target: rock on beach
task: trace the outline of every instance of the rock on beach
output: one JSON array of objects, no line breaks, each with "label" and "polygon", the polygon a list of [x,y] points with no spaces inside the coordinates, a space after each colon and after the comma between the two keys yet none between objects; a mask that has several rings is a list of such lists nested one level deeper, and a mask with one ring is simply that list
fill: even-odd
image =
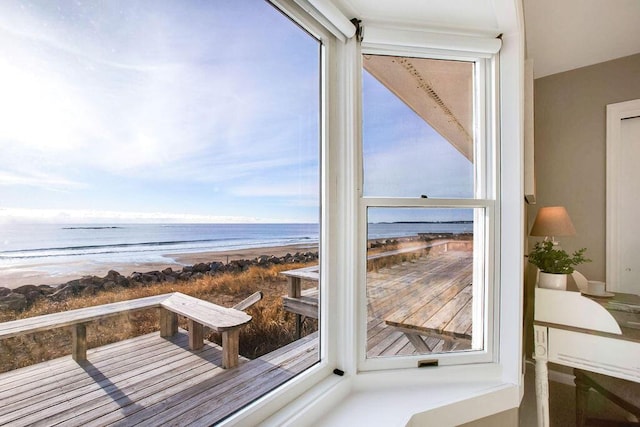
[{"label": "rock on beach", "polygon": [[12,290],[4,287],[0,287],[0,310],[9,310],[20,311],[26,309],[37,300],[41,298],[47,298],[53,301],[62,301],[72,296],[79,295],[90,296],[105,290],[111,290],[118,287],[130,287],[149,286],[165,282],[175,283],[173,282],[194,280],[202,277],[230,272],[238,272],[245,271],[252,266],[267,267],[271,265],[287,263],[306,263],[318,260],[318,252],[298,252],[293,255],[289,253],[281,257],[263,255],[251,260],[244,259],[231,261],[226,264],[217,261],[208,263],[200,262],[193,265],[184,266],[180,271],[167,268],[160,271],[134,272],[127,277],[111,269],[104,277],[92,276],[86,276],[66,282],[56,286],[44,285],[24,285]]}]

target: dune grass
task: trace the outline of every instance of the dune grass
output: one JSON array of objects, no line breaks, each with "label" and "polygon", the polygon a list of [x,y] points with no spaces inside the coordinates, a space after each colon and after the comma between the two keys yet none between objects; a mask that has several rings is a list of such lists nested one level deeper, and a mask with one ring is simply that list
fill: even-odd
[{"label": "dune grass", "polygon": [[[86,307],[174,292],[180,292],[227,307],[232,306],[257,291],[262,291],[264,295],[262,300],[247,310],[253,318],[251,323],[240,330],[240,354],[249,358],[255,358],[295,341],[295,316],[283,309],[281,297],[287,293],[287,279],[279,272],[314,265],[315,263],[304,264],[294,263],[266,267],[253,266],[241,273],[225,273],[186,282],[162,283],[132,288],[122,288],[104,291],[92,296],[77,296],[58,303],[47,299],[40,300],[23,312],[0,311],[0,322]],[[65,328],[2,340],[0,340],[0,373],[70,354],[71,350],[71,334]],[[157,309],[149,309],[90,323],[87,329],[87,345],[91,348],[160,330]],[[367,264],[367,271],[376,271],[406,262],[414,262],[420,257],[443,250],[439,245],[426,249],[418,249],[414,252],[401,253],[371,260]],[[368,255],[421,245],[420,241],[410,241],[383,245],[369,250]],[[304,324],[303,335],[317,331],[317,320],[307,319]],[[221,339],[219,334],[211,333],[206,338],[220,345]],[[180,319],[180,327],[187,329],[186,320]],[[316,283],[303,283],[303,287],[316,286]]]},{"label": "dune grass", "polygon": [[[90,296],[77,296],[58,303],[43,298],[23,312],[0,311],[0,322],[127,300],[173,292],[180,292],[227,307],[232,306],[257,291],[262,291],[264,295],[262,300],[246,311],[254,318],[249,325],[240,330],[240,354],[249,358],[255,358],[295,341],[294,315],[283,310],[281,296],[287,293],[287,280],[279,272],[314,264],[283,264],[265,268],[252,265],[247,271],[236,273],[225,273],[186,282],[162,283],[142,287],[113,289]],[[0,373],[70,354],[71,350],[71,333],[66,329],[59,329],[7,339],[0,341]],[[159,330],[158,309],[150,309],[92,322],[88,325],[87,332],[88,347],[92,348]],[[305,323],[305,334],[313,332],[317,329],[317,323],[309,318]],[[206,338],[219,344],[221,340],[219,334],[212,333]],[[181,318],[180,327],[187,329],[186,321]]]}]

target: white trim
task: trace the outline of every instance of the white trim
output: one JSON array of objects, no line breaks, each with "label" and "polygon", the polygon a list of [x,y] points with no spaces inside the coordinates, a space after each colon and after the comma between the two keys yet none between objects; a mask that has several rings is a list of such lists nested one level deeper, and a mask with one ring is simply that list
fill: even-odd
[{"label": "white trim", "polygon": [[340,274],[330,286],[338,294],[339,302],[327,315],[335,319],[335,328],[331,330],[335,337],[335,349],[337,356],[337,367],[349,375],[357,375],[357,348],[355,344],[357,339],[357,307],[356,298],[358,274],[356,255],[357,230],[358,168],[354,166],[359,163],[355,141],[359,140],[360,130],[358,125],[360,115],[359,110],[360,60],[359,45],[355,39],[349,39],[346,44],[339,46],[339,55],[342,61],[339,78],[339,94],[341,134],[330,146],[335,155],[334,162],[337,167],[335,176],[330,185],[336,189],[337,196],[334,200],[339,215],[340,225],[333,229],[335,239],[340,240],[337,264]]},{"label": "white trim", "polygon": [[314,424],[316,420],[320,419],[333,409],[338,406],[347,399],[352,390],[350,379],[333,375],[325,379],[309,390],[303,393],[298,394],[295,399],[288,405],[264,420],[258,420],[254,423],[243,423],[242,426],[252,427],[258,425],[258,421],[261,427],[282,427],[286,426],[299,427]]},{"label": "white trim", "polygon": [[[424,44],[417,48],[411,47],[420,44],[416,42],[400,47],[394,43],[407,41],[409,33],[413,36],[427,34],[419,32],[395,31],[386,30],[376,34],[382,38],[375,43],[363,43],[363,53],[378,55],[398,55],[416,57],[463,60],[474,63],[474,94],[473,98],[474,120],[474,163],[475,199],[378,197],[362,196],[363,178],[362,163],[357,164],[360,172],[359,183],[359,203],[358,240],[359,244],[358,277],[358,369],[363,371],[402,368],[417,368],[418,362],[432,355],[399,356],[379,358],[367,358],[366,351],[367,334],[366,287],[367,208],[371,207],[473,208],[484,208],[484,214],[474,213],[474,259],[473,281],[483,286],[474,286],[474,298],[473,317],[475,326],[472,341],[476,350],[433,354],[440,366],[458,364],[496,362],[497,354],[498,317],[495,308],[499,307],[497,279],[500,275],[493,271],[499,264],[495,259],[495,254],[499,252],[498,240],[496,199],[498,194],[498,135],[495,128],[497,121],[497,58],[472,51],[445,52]],[[363,144],[361,140],[358,146],[358,157],[362,160]],[[393,41],[384,44],[380,53],[379,49],[385,36]],[[364,37],[372,38],[366,27]],[[441,40],[447,37],[439,33]],[[453,42],[447,47],[455,47]]]},{"label": "white trim", "polygon": [[[470,399],[464,410],[454,409],[472,419],[480,411],[491,412],[499,410],[487,405],[473,405],[471,401],[485,389],[515,388],[520,384],[522,292],[522,247],[523,225],[521,180],[517,180],[523,166],[518,162],[522,147],[520,128],[523,119],[519,109],[522,99],[518,82],[523,54],[522,25],[515,29],[500,25],[511,32],[504,38],[507,49],[502,49],[504,73],[492,93],[503,87],[502,110],[497,110],[497,94],[486,100],[494,118],[488,117],[486,134],[498,142],[501,133],[505,140],[502,151],[497,146],[494,156],[501,155],[488,169],[501,172],[504,193],[499,190],[500,181],[495,175],[487,185],[501,195],[494,208],[494,224],[489,230],[497,245],[486,251],[494,262],[495,277],[489,277],[487,283],[495,283],[495,298],[488,297],[488,317],[493,313],[495,321],[493,350],[497,349],[498,337],[502,338],[496,363],[416,369],[394,370],[364,374],[357,372],[358,349],[365,347],[357,340],[363,333],[355,331],[362,323],[358,316],[357,291],[361,286],[361,261],[366,259],[358,243],[362,234],[358,200],[361,189],[359,148],[361,115],[359,102],[361,67],[359,46],[353,38],[349,39],[305,0],[270,0],[311,34],[324,42],[328,53],[323,61],[324,114],[322,149],[322,244],[321,349],[325,360],[225,420],[221,425],[255,425],[272,414],[273,425],[282,425],[284,419],[295,420],[288,425],[307,425],[348,398],[357,395],[385,399],[382,405],[372,407],[370,399],[365,410],[410,414],[412,409],[403,405],[405,395],[414,401],[426,394],[429,398],[419,402],[421,407],[438,408],[453,400]],[[370,42],[365,46],[380,52],[411,53],[446,59],[490,58],[499,48],[499,40],[486,37],[448,36],[420,31],[395,31],[399,37],[387,39],[372,25],[369,29]],[[501,20],[513,25],[510,12],[521,4],[512,0],[492,0],[501,4]],[[512,400],[496,395],[490,402],[503,404],[505,408],[517,407],[518,393],[508,393]],[[345,377],[329,374],[334,367],[345,370]],[[497,76],[498,60],[491,62],[491,74]],[[442,388],[447,388],[447,399],[443,398]],[[443,203],[436,200],[427,200],[422,203]],[[437,417],[433,420],[436,425],[443,418]],[[394,390],[385,390],[386,385],[392,385]],[[484,196],[494,199],[495,193]],[[501,111],[501,123],[496,111]],[[497,322],[502,312],[502,323]]]},{"label": "white trim", "polygon": [[349,20],[349,19],[340,12],[334,4],[327,0],[266,0],[277,5],[282,9],[279,5],[293,2],[307,14],[318,22],[328,31],[339,40],[343,42],[351,38],[355,35],[356,28]]},{"label": "white trim", "polygon": [[[360,140],[360,113],[359,101],[361,68],[358,64],[360,56],[359,46],[352,38],[345,43],[336,43],[335,56],[339,66],[331,70],[331,80],[338,85],[330,88],[329,120],[333,120],[328,145],[331,171],[326,171],[328,198],[333,204],[326,213],[329,224],[328,234],[337,232],[340,236],[336,245],[324,245],[332,262],[340,261],[325,276],[329,283],[322,302],[332,304],[329,322],[328,346],[341,351],[334,353],[335,366],[345,371],[345,376],[326,375],[326,368],[333,367],[328,363],[311,369],[261,400],[268,403],[259,408],[259,414],[251,414],[237,425],[252,425],[272,414],[264,425],[311,425],[323,415],[342,408],[349,412],[352,398],[365,400],[367,413],[387,413],[387,407],[402,415],[418,413],[405,405],[406,397],[416,399],[416,392],[425,393],[419,404],[431,411],[443,410],[432,419],[436,423],[453,408],[443,407],[452,401],[441,392],[444,388],[455,395],[455,401],[463,401],[462,410],[471,419],[498,411],[492,404],[502,403],[505,409],[517,407],[521,395],[522,271],[522,240],[514,236],[524,235],[521,180],[522,163],[518,161],[522,153],[520,62],[524,54],[522,32],[516,29],[504,37],[506,48],[491,64],[491,81],[495,86],[491,99],[485,100],[493,111],[493,120],[488,120],[486,132],[497,142],[493,168],[499,175],[491,177],[492,186],[501,197],[495,206],[493,231],[496,245],[491,251],[496,276],[487,279],[496,286],[494,297],[489,299],[488,315],[493,317],[496,327],[493,348],[497,362],[418,369],[399,369],[362,373],[357,371],[358,356],[354,353],[364,346],[355,339],[362,334],[354,332],[360,325],[355,293],[360,279],[359,263],[365,256],[356,252],[359,236],[359,195],[361,190],[359,149],[356,142]],[[442,59],[471,59],[461,53],[427,48],[416,49],[383,46],[389,52],[419,51],[428,56],[441,55]],[[511,387],[510,399],[494,394],[480,409],[477,404],[480,388]],[[352,424],[363,420],[353,413]],[[374,403],[382,397],[384,403],[378,407]],[[506,139],[506,143],[500,143],[500,135]],[[273,412],[287,403],[279,412]]]},{"label": "white trim", "polygon": [[[320,416],[329,416],[342,409],[348,416],[341,425],[355,425],[364,421],[359,412],[352,412],[352,399],[362,399],[366,404],[364,415],[387,414],[389,409],[403,416],[415,412],[406,405],[405,397],[421,399],[420,405],[434,411],[443,408],[442,412],[433,416],[433,425],[438,424],[450,410],[466,414],[472,419],[499,411],[494,405],[503,404],[503,410],[518,407],[522,393],[522,314],[523,238],[524,234],[522,162],[522,62],[524,57],[522,11],[518,9],[518,22],[508,22],[512,27],[503,39],[506,47],[491,65],[495,90],[490,101],[494,114],[487,130],[498,142],[494,159],[497,176],[491,177],[500,200],[496,205],[494,237],[501,245],[494,247],[495,277],[488,279],[495,284],[495,309],[489,309],[501,334],[496,334],[494,342],[498,363],[416,369],[400,369],[362,373],[357,372],[354,359],[343,367],[346,373],[344,377],[330,376],[269,419],[264,425],[292,426],[321,425]],[[355,42],[351,39],[346,46],[338,44],[339,57],[342,61],[340,71],[345,77],[340,79],[338,107],[344,121],[339,138],[330,144],[347,145],[338,152],[350,157],[339,161],[350,168],[343,169],[330,185],[337,188],[340,196],[335,199],[336,203],[344,203],[344,209],[338,209],[345,228],[339,231],[344,236],[339,268],[337,290],[341,297],[331,316],[338,317],[341,328],[333,332],[342,346],[338,355],[338,363],[349,362],[355,343],[360,349],[365,344],[351,340],[359,323],[353,314],[358,308],[353,294],[360,276],[360,261],[366,256],[360,252],[355,255],[357,238],[363,234],[356,229],[363,225],[357,221],[358,204],[361,181],[357,178],[361,170],[358,149],[355,142],[359,140],[360,110],[358,104],[360,67],[356,67],[360,53]],[[478,406],[479,389],[489,387],[512,387],[508,398],[493,392],[491,399]],[[462,406],[442,408],[451,401],[443,393],[443,389],[455,393],[455,398]],[[494,0],[504,2],[509,12],[518,6],[507,0]],[[391,425],[378,418],[369,425]],[[382,399],[382,405],[375,404]]]},{"label": "white trim", "polygon": [[334,177],[343,170],[341,145],[333,142],[341,139],[340,130],[345,128],[345,123],[341,90],[347,85],[338,67],[345,60],[340,57],[344,44],[338,43],[336,38],[320,24],[316,22],[291,0],[270,0],[279,10],[321,42],[320,52],[321,81],[320,94],[321,101],[320,112],[320,183],[321,192],[320,231],[320,287],[321,285],[319,328],[320,362],[246,406],[221,422],[220,426],[254,426],[296,399],[311,388],[327,379],[333,377],[332,372],[338,362],[338,353],[336,349],[341,348],[339,334],[328,332],[339,330],[341,319],[330,314],[329,308],[335,306],[344,296],[336,294],[343,288],[336,285],[340,277],[344,277],[339,260],[345,249],[340,247],[341,239],[335,238],[344,227],[344,221],[340,216],[340,206],[336,202],[342,195],[342,184],[336,188],[333,184]]},{"label": "white trim", "polygon": [[[391,426],[398,425],[425,425],[422,420],[429,419],[428,425],[456,425],[518,407],[520,400],[518,386],[500,381],[501,367],[496,364],[453,366],[434,370],[430,368],[382,371],[361,373],[354,377],[337,380],[333,377],[328,379],[264,422],[263,426],[328,426],[344,425]],[[458,421],[450,423],[442,422],[452,417]]]},{"label": "white trim", "polygon": [[455,55],[460,55],[463,51],[470,57],[489,58],[500,50],[502,44],[500,38],[477,37],[413,30],[403,30],[383,27],[364,23],[364,34],[363,47],[376,49],[379,53],[390,47],[395,48],[402,46],[408,51],[412,50],[427,49],[434,51],[450,52]]},{"label": "white trim", "polygon": [[355,27],[345,15],[329,0],[308,0],[326,19],[339,29],[346,38],[350,38],[354,36],[356,31]]},{"label": "white trim", "polygon": [[[499,319],[500,331],[496,336],[499,340],[499,360],[504,369],[504,379],[509,382],[519,383],[522,370],[523,332],[522,324],[523,306],[524,250],[523,240],[526,234],[524,217],[524,178],[523,174],[524,160],[524,131],[523,127],[524,107],[524,30],[516,31],[506,32],[503,36],[503,45],[496,65],[499,81],[497,94],[500,108],[496,118],[496,131],[499,143],[496,169],[502,173],[498,182],[499,199],[496,220],[499,225],[499,250],[494,258],[496,263],[495,270],[498,275],[495,279],[497,309],[493,312]],[[519,2],[515,2],[514,6],[519,6]],[[524,28],[522,21],[519,28]]]},{"label": "white trim", "polygon": [[309,5],[307,0],[265,0],[277,9],[289,19],[298,25],[312,36],[321,41],[326,40],[330,37],[333,36],[339,40],[344,41],[345,39],[343,35],[316,11],[313,7]]},{"label": "white trim", "polygon": [[619,283],[620,261],[618,240],[619,230],[619,219],[617,209],[618,203],[619,167],[621,152],[621,120],[628,118],[640,116],[640,99],[607,105],[606,146],[606,276],[607,290],[616,291]]}]

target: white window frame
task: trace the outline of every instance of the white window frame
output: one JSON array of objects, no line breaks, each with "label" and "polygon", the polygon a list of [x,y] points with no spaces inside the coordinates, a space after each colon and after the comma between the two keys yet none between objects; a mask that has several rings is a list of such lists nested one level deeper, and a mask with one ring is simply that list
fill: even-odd
[{"label": "white window frame", "polygon": [[[391,384],[397,386],[389,393],[388,410],[406,414],[426,407],[435,408],[465,397],[484,394],[487,389],[478,389],[478,384],[499,390],[488,409],[517,407],[516,395],[500,393],[501,387],[517,385],[520,377],[521,301],[522,293],[518,286],[522,271],[522,245],[512,236],[524,230],[522,213],[518,158],[521,153],[519,105],[522,97],[517,91],[521,71],[517,58],[522,54],[520,33],[511,28],[504,36],[506,42],[504,70],[500,82],[506,89],[503,95],[494,92],[485,100],[488,117],[482,120],[487,123],[487,135],[496,140],[500,131],[510,143],[498,149],[498,155],[506,160],[500,165],[497,157],[492,180],[498,184],[497,170],[503,170],[506,181],[501,190],[496,187],[496,194],[503,194],[502,200],[494,200],[492,237],[496,244],[487,250],[493,261],[488,283],[500,283],[500,273],[509,283],[501,289],[493,284],[494,296],[486,299],[493,326],[490,335],[497,349],[499,331],[504,343],[492,358],[498,363],[430,370],[428,376],[409,369],[365,374],[358,373],[358,315],[357,289],[361,279],[359,260],[364,259],[357,247],[363,235],[357,224],[361,217],[359,203],[361,179],[358,175],[361,156],[357,143],[360,133],[359,121],[360,77],[362,72],[360,48],[354,39],[345,40],[335,28],[318,18],[311,5],[315,0],[268,0],[322,42],[321,77],[321,222],[320,235],[321,281],[320,336],[321,362],[222,421],[219,425],[300,425],[312,423],[340,404],[354,391],[379,393]],[[487,37],[474,37],[433,34],[427,43],[417,30],[405,32],[418,34],[405,37],[401,31],[367,27],[365,49],[375,49],[379,55],[388,47],[390,54],[416,55],[416,49],[426,54],[455,58],[468,50],[469,56],[490,60],[491,75],[496,76],[491,83],[496,89],[498,62],[494,55],[500,42]],[[457,383],[455,396],[443,401],[439,386],[451,382]],[[497,98],[503,102],[502,124],[498,125]],[[419,400],[420,405],[412,404],[400,400],[412,396]],[[333,375],[334,367],[344,371],[345,376]],[[397,42],[391,47],[385,38],[390,35]],[[508,321],[498,324],[499,310]],[[401,387],[411,387],[410,393],[402,394]],[[501,262],[499,240],[502,239],[502,256],[506,261]],[[422,392],[435,389],[432,398]],[[477,404],[471,415],[482,412]],[[500,294],[506,303],[497,304]],[[499,229],[507,231],[500,237]]]},{"label": "white window frame", "polygon": [[294,0],[267,0],[301,28],[320,41],[320,139],[319,143],[320,157],[320,200],[319,263],[320,267],[319,294],[319,362],[278,387],[252,402],[219,423],[219,426],[256,425],[314,385],[331,376],[336,366],[337,335],[330,332],[337,329],[340,320],[329,314],[329,307],[337,304],[336,287],[329,285],[337,283],[339,273],[336,262],[342,250],[336,230],[345,225],[335,220],[338,207],[333,201],[339,196],[331,184],[331,178],[342,167],[337,160],[340,156],[329,142],[342,138],[339,134],[341,116],[336,108],[330,105],[339,98],[340,74],[336,69],[338,62],[338,37],[314,17],[312,11],[305,9]]},{"label": "white window frame", "polygon": [[[361,136],[358,148],[359,166],[358,205],[358,368],[363,371],[417,367],[420,360],[437,359],[439,366],[462,364],[495,362],[497,351],[497,317],[493,314],[498,293],[495,284],[499,282],[494,254],[498,253],[497,214],[498,178],[496,120],[496,101],[497,79],[495,55],[480,54],[476,52],[452,51],[402,46],[368,44],[363,42],[359,59],[362,77],[362,56],[368,54],[465,61],[474,63],[474,173],[475,189],[474,198],[460,199],[432,198],[373,197],[364,195],[363,141]],[[477,210],[474,218],[473,323],[474,327],[473,344],[484,342],[483,349],[423,355],[367,358],[367,310],[366,287],[367,231],[367,209],[376,207],[388,207],[401,208],[412,207],[435,208],[483,208],[484,216]],[[361,80],[358,87],[363,88]],[[483,286],[474,286],[479,282]]]},{"label": "white window frame", "polygon": [[[269,0],[323,42],[322,79],[322,169],[321,266],[322,288],[320,316],[322,360],[318,364],[223,421],[222,425],[302,425],[318,420],[345,401],[355,391],[377,393],[390,387],[389,402],[403,401],[404,405],[390,407],[397,414],[426,407],[437,407],[442,404],[441,385],[456,382],[456,400],[477,396],[477,388],[487,387],[497,393],[493,401],[506,409],[517,406],[521,367],[519,349],[521,304],[499,304],[500,299],[517,302],[522,295],[516,286],[499,287],[503,276],[512,282],[522,273],[521,249],[513,244],[513,235],[523,228],[518,180],[499,186],[499,170],[512,179],[517,176],[518,140],[519,121],[515,111],[520,98],[516,88],[518,69],[515,60],[519,51],[511,36],[506,36],[507,73],[498,76],[501,40],[484,37],[466,37],[423,33],[415,29],[407,31],[365,25],[366,41],[362,46],[354,38],[346,39],[327,27],[327,32],[315,20],[317,14],[306,0]],[[387,51],[391,54],[413,56],[421,52],[429,57],[485,59],[489,83],[493,89],[485,101],[483,120],[487,137],[496,142],[493,175],[486,175],[497,194],[503,197],[493,200],[493,248],[485,248],[492,263],[487,280],[493,293],[485,299],[489,324],[487,346],[492,352],[486,363],[439,367],[426,370],[401,369],[360,373],[361,324],[359,315],[362,268],[358,263],[364,258],[358,244],[363,241],[360,201],[362,184],[361,169],[361,55],[363,46],[380,54]],[[505,147],[499,146],[499,135],[504,132],[516,142]],[[507,96],[498,91],[504,84],[511,90]],[[506,101],[510,108],[502,111],[497,103]],[[402,388],[417,386],[408,394],[401,393]],[[475,404],[472,414],[484,413]],[[414,397],[411,403],[403,400]],[[507,237],[500,230],[508,230]],[[506,317],[508,322],[500,323]]]}]

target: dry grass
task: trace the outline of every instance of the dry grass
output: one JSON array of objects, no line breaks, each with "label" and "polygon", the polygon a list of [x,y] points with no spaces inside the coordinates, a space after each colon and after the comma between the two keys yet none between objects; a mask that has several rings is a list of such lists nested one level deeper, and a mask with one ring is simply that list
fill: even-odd
[{"label": "dry grass", "polygon": [[[189,282],[163,283],[145,287],[123,288],[102,292],[94,296],[74,297],[62,302],[40,300],[29,309],[21,313],[6,311],[0,313],[0,322],[144,297],[177,291],[224,306],[230,307],[257,291],[263,291],[264,299],[246,311],[253,316],[252,322],[241,330],[240,343],[240,352],[243,356],[254,358],[279,348],[295,340],[294,315],[283,310],[281,297],[287,292],[287,279],[278,273],[282,271],[307,266],[299,264],[289,264],[263,268],[255,266],[242,273],[226,273],[216,276],[209,276]],[[71,350],[71,337],[68,330],[59,329],[0,341],[0,373],[70,354]],[[160,330],[157,309],[149,309],[90,323],[87,329],[88,346],[91,348]],[[305,322],[305,334],[316,330],[317,324],[310,319]],[[220,344],[220,337],[212,333],[208,338]],[[180,326],[186,329],[186,321],[182,320]]]}]

